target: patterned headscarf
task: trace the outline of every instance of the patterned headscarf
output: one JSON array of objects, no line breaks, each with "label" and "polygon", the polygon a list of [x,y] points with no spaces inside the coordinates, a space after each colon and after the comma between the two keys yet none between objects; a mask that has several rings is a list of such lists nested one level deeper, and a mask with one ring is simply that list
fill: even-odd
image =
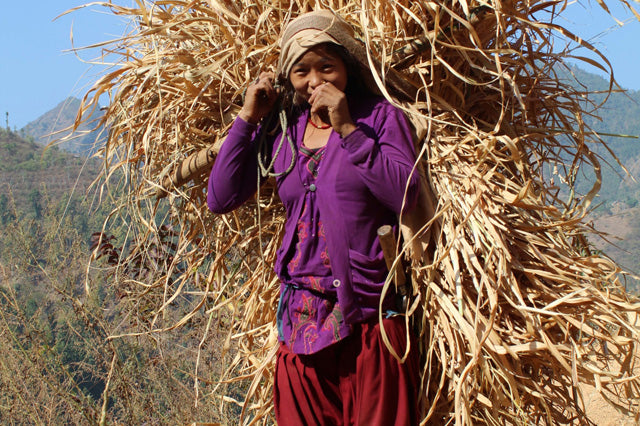
[{"label": "patterned headscarf", "polygon": [[307,50],[316,45],[329,42],[342,46],[359,61],[366,58],[363,47],[354,37],[354,30],[347,22],[330,11],[326,10],[320,10],[300,15],[287,25],[280,41],[281,52],[278,64],[278,75],[287,79],[294,64]]}]

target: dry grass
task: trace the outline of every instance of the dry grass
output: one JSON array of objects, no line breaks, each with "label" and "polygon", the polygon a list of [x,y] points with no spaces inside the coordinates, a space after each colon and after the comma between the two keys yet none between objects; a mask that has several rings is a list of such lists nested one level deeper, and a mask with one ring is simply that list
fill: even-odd
[{"label": "dry grass", "polygon": [[[382,65],[374,70],[380,87],[396,95],[417,128],[418,168],[424,177],[420,207],[404,222],[405,254],[411,260],[414,296],[410,316],[419,333],[424,366],[421,394],[426,423],[549,424],[586,423],[578,383],[592,384],[622,410],[638,413],[639,379],[633,376],[640,304],[622,292],[617,265],[590,250],[584,218],[600,186],[599,160],[590,148],[601,142],[582,121],[595,107],[557,74],[577,46],[597,52],[593,47],[554,23],[553,18],[566,7],[566,1],[506,0],[497,2],[333,1],[165,1],[128,8],[102,2],[112,13],[131,18],[131,33],[102,47],[118,58],[117,65],[86,94],[78,121],[96,106],[101,93],[111,96],[104,120],[110,129],[104,150],[105,176],[122,191],[121,209],[113,214],[128,219],[130,248],[119,267],[131,306],[147,305],[145,320],[151,333],[177,327],[202,314],[231,316],[227,346],[237,348],[227,379],[250,381],[243,407],[247,424],[270,421],[272,366],[276,339],[274,323],[278,286],[271,267],[284,221],[282,206],[271,191],[227,216],[210,215],[205,205],[206,173],[216,153],[203,151],[221,142],[240,107],[243,89],[261,70],[273,68],[278,57],[277,36],[285,24],[300,13],[319,6],[335,9],[357,28],[372,57]],[[168,259],[144,279],[127,278],[126,270],[151,257],[165,223],[173,229]],[[178,321],[165,321],[176,300],[196,286],[200,300]],[[586,195],[574,192],[576,177],[588,169],[598,178]],[[552,36],[561,36],[569,43],[567,49],[551,51]],[[603,56],[596,66],[611,69]],[[202,340],[206,340],[209,327],[202,327]],[[190,167],[179,169],[188,160]]]}]

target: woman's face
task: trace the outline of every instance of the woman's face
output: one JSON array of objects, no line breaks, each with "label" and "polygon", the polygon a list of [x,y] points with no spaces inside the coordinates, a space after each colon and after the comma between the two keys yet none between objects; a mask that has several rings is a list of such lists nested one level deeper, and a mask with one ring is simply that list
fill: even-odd
[{"label": "woman's face", "polygon": [[332,84],[341,91],[344,92],[347,86],[348,72],[345,64],[341,57],[337,54],[332,52],[324,43],[311,48],[304,54],[300,58],[293,66],[289,75],[290,81],[298,96],[307,101],[313,92],[315,88],[322,84],[326,81]]}]

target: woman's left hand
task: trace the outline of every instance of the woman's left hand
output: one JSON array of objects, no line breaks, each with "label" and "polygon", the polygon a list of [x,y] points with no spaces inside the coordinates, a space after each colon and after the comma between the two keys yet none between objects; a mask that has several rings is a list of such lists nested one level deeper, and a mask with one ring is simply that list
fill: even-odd
[{"label": "woman's left hand", "polygon": [[311,107],[310,113],[313,115],[318,115],[322,118],[327,118],[333,128],[341,137],[345,137],[356,129],[356,127],[351,118],[347,100],[345,93],[338,89],[331,82],[325,82],[315,88],[308,101]]}]

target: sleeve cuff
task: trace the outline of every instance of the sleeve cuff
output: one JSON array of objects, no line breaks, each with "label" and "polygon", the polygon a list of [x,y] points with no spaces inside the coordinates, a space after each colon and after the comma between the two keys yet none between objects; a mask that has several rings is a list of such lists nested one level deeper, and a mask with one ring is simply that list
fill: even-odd
[{"label": "sleeve cuff", "polygon": [[359,128],[358,128],[341,140],[341,147],[347,151],[349,159],[355,164],[359,164],[365,162],[370,157],[375,145],[374,140],[370,138]]},{"label": "sleeve cuff", "polygon": [[243,140],[251,140],[251,137],[258,128],[258,125],[250,123],[237,116],[229,132],[229,135],[233,135]]}]

